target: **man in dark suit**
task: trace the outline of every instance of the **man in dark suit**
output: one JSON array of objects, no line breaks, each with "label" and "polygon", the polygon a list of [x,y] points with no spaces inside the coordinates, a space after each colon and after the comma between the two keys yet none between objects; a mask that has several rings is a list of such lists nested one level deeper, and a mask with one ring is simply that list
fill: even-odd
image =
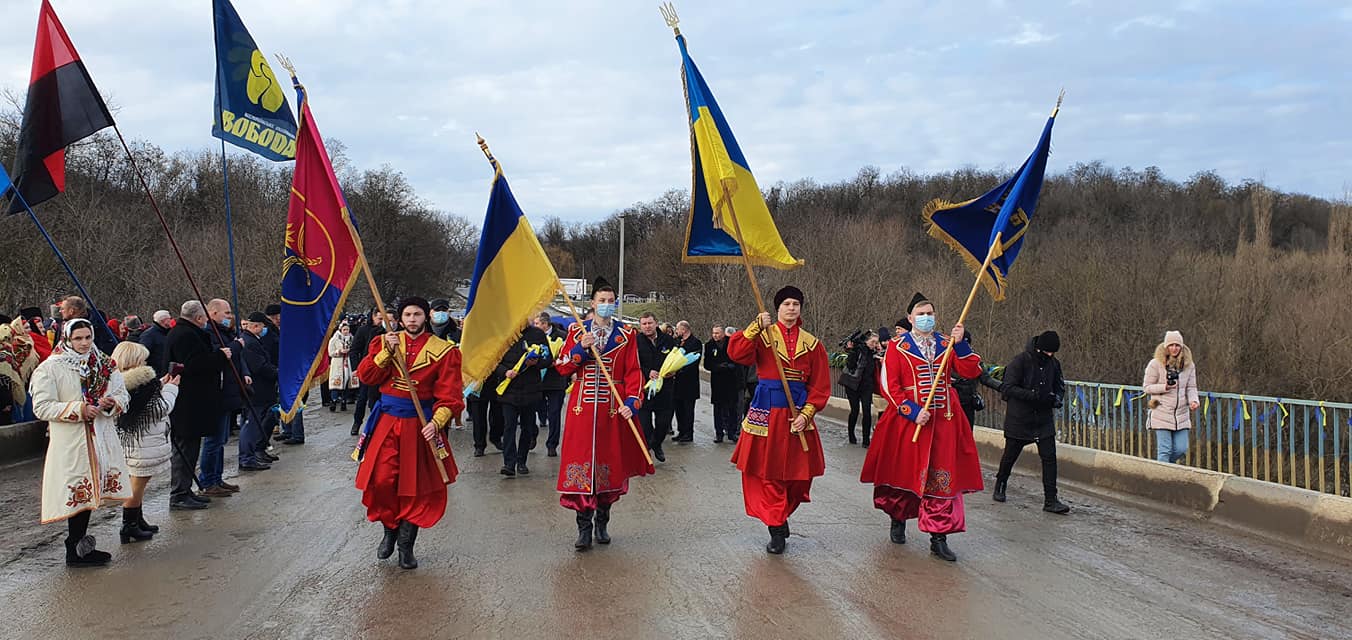
[{"label": "man in dark suit", "polygon": [[[675,395],[674,400],[677,431],[674,441],[678,443],[691,443],[693,439],[695,405],[701,395],[699,370],[697,366],[690,365],[680,370],[675,376]],[[682,320],[675,324],[676,345],[688,354],[702,354],[703,345],[693,334],[689,322]]]},{"label": "man in dark suit", "polygon": [[[638,413],[650,449],[654,458],[661,462],[666,462],[662,445],[671,427],[674,410],[675,385],[669,380],[664,383],[661,391],[652,397],[648,397],[646,389],[642,392],[644,399]],[[639,323],[640,332],[637,338],[637,345],[641,371],[645,384],[658,378],[661,366],[667,355],[675,346],[674,339],[659,329],[654,313],[648,312],[641,315]]]},{"label": "man in dark suit", "polygon": [[243,358],[252,375],[252,383],[249,388],[248,403],[251,409],[244,416],[245,421],[238,438],[239,456],[239,469],[243,471],[267,470],[277,458],[267,453],[267,444],[273,427],[272,406],[278,402],[278,376],[276,364],[270,360],[267,348],[262,339],[268,331],[266,314],[254,312],[242,324]]},{"label": "man in dark suit", "polygon": [[202,438],[216,430],[222,415],[222,380],[232,353],[229,348],[215,348],[206,329],[209,315],[200,301],[193,300],[183,303],[177,324],[169,333],[167,341],[167,361],[182,365],[178,399],[170,416],[173,451],[172,464],[171,509],[203,509],[211,499],[193,493],[195,465],[200,453]]},{"label": "man in dark suit", "polygon": [[735,443],[740,435],[740,428],[738,424],[740,400],[743,392],[742,368],[727,356],[727,336],[724,328],[716,325],[712,330],[711,339],[704,344],[703,366],[710,374],[711,401],[713,405],[714,417],[715,443],[721,443],[726,439]]}]

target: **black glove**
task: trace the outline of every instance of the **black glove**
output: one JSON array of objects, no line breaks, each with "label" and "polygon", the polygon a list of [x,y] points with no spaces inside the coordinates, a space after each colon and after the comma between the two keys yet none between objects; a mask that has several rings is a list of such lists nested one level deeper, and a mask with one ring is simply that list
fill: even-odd
[{"label": "black glove", "polygon": [[1053,393],[1046,393],[1043,397],[1043,404],[1049,408],[1059,408],[1063,405],[1061,399]]}]

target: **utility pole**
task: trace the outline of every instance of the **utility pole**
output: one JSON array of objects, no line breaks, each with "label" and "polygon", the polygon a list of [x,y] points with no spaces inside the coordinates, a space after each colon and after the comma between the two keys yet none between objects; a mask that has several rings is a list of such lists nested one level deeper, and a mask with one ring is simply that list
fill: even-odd
[{"label": "utility pole", "polygon": [[627,215],[622,212],[619,217],[620,221],[619,242],[619,259],[618,276],[617,307],[617,316],[621,315],[623,310],[624,286],[625,243],[625,223]]}]

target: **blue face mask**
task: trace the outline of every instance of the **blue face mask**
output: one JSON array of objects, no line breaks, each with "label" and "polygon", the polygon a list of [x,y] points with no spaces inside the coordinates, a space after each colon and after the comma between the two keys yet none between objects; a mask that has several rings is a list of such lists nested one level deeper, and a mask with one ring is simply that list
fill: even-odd
[{"label": "blue face mask", "polygon": [[267,335],[269,330],[267,327],[263,327],[260,334],[260,338]]},{"label": "blue face mask", "polygon": [[595,309],[595,313],[598,317],[608,319],[613,317],[617,311],[617,305],[614,303],[598,303]]},{"label": "blue face mask", "polygon": [[448,323],[450,319],[450,315],[448,311],[434,311],[432,314],[432,320],[434,324],[440,325],[444,325]]},{"label": "blue face mask", "polygon": [[935,316],[931,315],[922,315],[916,317],[913,323],[914,327],[918,332],[925,333],[929,333],[933,331],[936,325]]},{"label": "blue face mask", "polygon": [[221,322],[222,326],[226,328],[230,328],[232,323],[232,318],[226,317]]}]

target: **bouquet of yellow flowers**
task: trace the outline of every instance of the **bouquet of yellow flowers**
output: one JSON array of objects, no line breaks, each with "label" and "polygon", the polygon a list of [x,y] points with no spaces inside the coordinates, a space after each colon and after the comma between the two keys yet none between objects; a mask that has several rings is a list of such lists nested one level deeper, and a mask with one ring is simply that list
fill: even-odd
[{"label": "bouquet of yellow flowers", "polygon": [[687,354],[682,348],[675,348],[670,351],[660,368],[658,378],[649,381],[645,386],[648,398],[652,398],[661,391],[664,380],[673,376],[680,370],[700,360],[701,354],[697,352]]}]

